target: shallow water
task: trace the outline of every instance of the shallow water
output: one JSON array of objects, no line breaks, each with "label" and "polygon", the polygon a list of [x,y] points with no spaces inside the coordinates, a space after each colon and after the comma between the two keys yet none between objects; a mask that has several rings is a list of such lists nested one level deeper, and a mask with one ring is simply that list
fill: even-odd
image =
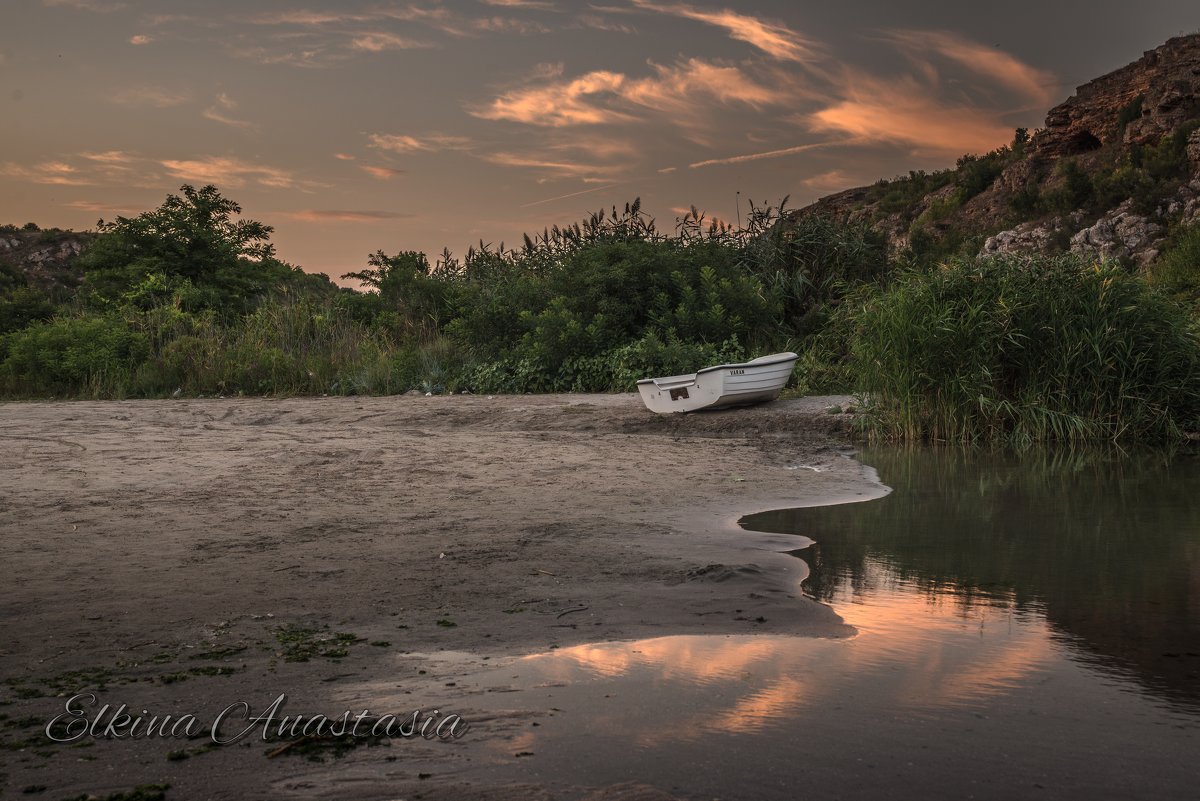
[{"label": "shallow water", "polygon": [[1200,460],[1190,455],[1011,456],[895,450],[864,453],[893,493],[864,503],[760,513],[742,520],[744,528],[809,536],[817,543],[792,553],[811,567],[803,591],[834,609],[858,634],[847,639],[764,636],[683,636],[572,647],[513,661],[502,670],[505,708],[534,711],[509,720],[509,733],[487,745],[494,772],[516,779],[603,785],[635,778],[684,797],[761,799],[905,797],[1044,798],[1200,798]]}]

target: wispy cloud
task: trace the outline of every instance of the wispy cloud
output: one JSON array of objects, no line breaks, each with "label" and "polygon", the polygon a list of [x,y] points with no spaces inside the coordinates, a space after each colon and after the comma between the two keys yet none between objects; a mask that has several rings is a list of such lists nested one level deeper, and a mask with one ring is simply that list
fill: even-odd
[{"label": "wispy cloud", "polygon": [[776,59],[787,61],[806,62],[816,59],[823,51],[822,47],[781,23],[772,22],[726,9],[722,10],[704,9],[682,3],[660,3],[649,0],[631,0],[636,7],[647,10],[676,16],[724,29],[731,38],[745,42]]},{"label": "wispy cloud", "polygon": [[787,93],[757,82],[737,66],[712,63],[693,58],[671,66],[652,65],[653,75],[637,78],[610,71],[594,71],[572,79],[562,80],[556,76],[545,82],[514,89],[502,94],[485,107],[470,112],[483,119],[504,120],[549,127],[626,123],[650,114],[670,115],[680,122],[702,110],[704,100],[725,104],[756,107],[787,102],[791,98]]},{"label": "wispy cloud", "polygon": [[236,37],[228,46],[229,51],[234,57],[251,60],[264,65],[282,65],[310,69],[321,69],[330,67],[351,58],[353,53],[349,48],[338,50],[322,44],[318,44],[308,47],[292,48],[267,47],[256,43],[247,43],[246,37]]},{"label": "wispy cloud", "polygon": [[897,79],[882,79],[859,73],[850,73],[844,99],[836,100],[809,116],[809,125],[814,131],[845,134],[860,141],[909,145],[917,152],[952,154],[987,151],[1001,145],[1011,137],[1011,129],[1001,121],[996,110],[945,101],[911,76]]},{"label": "wispy cloud", "polygon": [[159,163],[172,177],[195,183],[216,185],[235,188],[244,186],[251,182],[264,187],[293,189],[311,187],[312,183],[299,181],[291,172],[283,169],[244,161],[235,157],[221,156],[207,156],[190,159],[164,160]]},{"label": "wispy cloud", "polygon": [[538,154],[523,154],[507,152],[500,152],[483,155],[484,160],[501,166],[526,168],[554,177],[579,179],[586,183],[610,182],[624,171],[624,167],[620,165],[597,164],[580,161],[548,159]]},{"label": "wispy cloud", "polygon": [[463,150],[471,148],[471,141],[468,137],[433,134],[419,137],[408,135],[375,133],[368,136],[369,147],[401,154],[420,152],[434,152],[446,150]]},{"label": "wispy cloud", "polygon": [[350,161],[357,160],[355,156],[351,154],[343,153],[339,152],[334,154],[334,158],[340,160],[346,161]]},{"label": "wispy cloud", "polygon": [[258,131],[259,127],[257,123],[250,122],[232,117],[229,113],[237,109],[237,103],[225,93],[218,93],[213,104],[203,110],[202,117],[228,126],[250,131]]},{"label": "wispy cloud", "polygon": [[528,203],[522,204],[518,208],[529,208],[593,193],[607,190],[619,185],[618,183],[612,183],[602,186],[565,194]]},{"label": "wispy cloud", "polygon": [[525,35],[550,33],[552,28],[539,22],[530,20],[523,20],[507,17],[492,16],[471,20],[471,26],[475,31],[484,32],[507,33]]},{"label": "wispy cloud", "polygon": [[486,119],[515,121],[533,125],[558,126],[623,122],[632,119],[628,114],[601,106],[596,100],[606,95],[615,95],[627,79],[619,72],[595,71],[568,81],[513,90],[496,98],[485,108],[470,112],[475,116]]},{"label": "wispy cloud", "polygon": [[[447,7],[438,5],[423,6],[411,5],[381,5],[362,11],[340,10],[316,11],[295,9],[253,15],[246,20],[251,24],[267,26],[284,26],[296,28],[318,29],[336,39],[346,35],[345,27],[370,23],[402,23],[420,26],[457,37],[470,37],[489,32],[526,34],[549,32],[549,28],[538,21],[491,15],[475,16],[460,14]],[[407,47],[431,47],[431,43],[417,42],[394,31],[373,31],[366,35],[366,44],[377,43],[387,36],[408,42]],[[351,44],[354,49],[378,52],[374,48],[353,44],[364,40],[362,35],[351,34],[353,38]],[[534,5],[509,5],[510,8],[541,8]],[[397,49],[393,46],[379,49]]]},{"label": "wispy cloud", "polygon": [[1060,82],[1053,73],[1038,69],[993,46],[988,46],[948,31],[897,30],[887,33],[886,38],[895,43],[915,57],[921,58],[931,50],[969,70],[1017,93],[1039,108],[1047,106],[1052,100]]},{"label": "wispy cloud", "polygon": [[90,185],[94,182],[85,178],[75,166],[63,161],[46,161],[27,166],[9,162],[0,164],[0,175],[6,176],[33,183],[41,184],[71,186],[81,186]]},{"label": "wispy cloud", "polygon": [[638,33],[638,29],[633,25],[609,19],[599,14],[585,13],[576,17],[574,22],[567,27],[583,28],[608,32],[614,32],[634,35]]},{"label": "wispy cloud", "polygon": [[319,26],[378,20],[380,16],[375,14],[352,12],[342,10],[318,11],[299,9],[289,9],[281,11],[260,13],[249,17],[246,21],[252,24],[265,25]]},{"label": "wispy cloud", "polygon": [[425,42],[384,31],[368,32],[355,35],[350,42],[350,47],[355,50],[371,52],[381,52],[386,50],[407,49],[417,49],[434,47],[433,43]]},{"label": "wispy cloud", "polygon": [[50,7],[66,7],[98,13],[110,13],[126,8],[126,4],[122,2],[104,2],[100,0],[42,0],[43,5]]},{"label": "wispy cloud", "polygon": [[131,164],[139,159],[135,156],[124,151],[114,150],[100,152],[85,152],[78,154],[83,158],[96,163],[112,166],[123,166]]},{"label": "wispy cloud", "polygon": [[846,144],[848,142],[817,142],[766,151],[698,161],[687,165],[691,168],[701,168],[711,166],[742,163],[766,159],[770,159],[793,155],[813,150]]},{"label": "wispy cloud", "polygon": [[556,4],[548,0],[479,0],[482,4],[495,7],[526,9],[549,10],[557,10]]},{"label": "wispy cloud", "polygon": [[96,213],[128,213],[140,211],[141,207],[99,201],[79,200],[63,203],[64,207]]},{"label": "wispy cloud", "polygon": [[144,45],[153,42],[153,36],[139,34],[133,36],[129,39],[129,43],[135,45]]},{"label": "wispy cloud", "polygon": [[854,178],[843,169],[834,169],[825,172],[810,176],[800,181],[800,185],[806,188],[823,192],[836,191],[857,185],[860,181]]},{"label": "wispy cloud", "polygon": [[311,209],[287,213],[291,218],[313,222],[375,222],[411,218],[414,214],[397,212],[374,210],[325,210]]},{"label": "wispy cloud", "polygon": [[389,180],[404,174],[403,170],[390,167],[373,165],[361,165],[362,170],[376,178],[382,180]]},{"label": "wispy cloud", "polygon": [[144,87],[130,87],[118,90],[110,96],[112,101],[118,104],[128,106],[147,106],[161,108],[176,106],[188,102],[189,98],[186,94],[155,87]]},{"label": "wispy cloud", "polygon": [[764,106],[789,102],[790,97],[787,93],[757,82],[737,66],[716,64],[693,58],[673,66],[654,65],[656,75],[630,82],[623,88],[622,97],[643,106],[661,110],[673,108],[679,110],[692,108],[695,103],[694,98],[706,95],[724,104],[737,104],[759,108]]}]

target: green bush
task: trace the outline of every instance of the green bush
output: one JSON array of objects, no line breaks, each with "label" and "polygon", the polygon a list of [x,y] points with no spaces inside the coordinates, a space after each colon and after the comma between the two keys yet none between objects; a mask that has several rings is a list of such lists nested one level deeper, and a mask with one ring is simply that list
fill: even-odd
[{"label": "green bush", "polygon": [[701,367],[744,360],[747,354],[735,337],[713,344],[680,340],[673,336],[662,338],[650,331],[637,340],[596,355],[573,356],[557,364],[540,362],[528,357],[512,357],[478,364],[466,373],[465,384],[474,391],[481,393],[567,392],[632,392],[636,390],[636,382],[644,378],[694,372]]},{"label": "green bush", "polygon": [[1008,149],[1004,148],[989,153],[982,157],[969,154],[958,159],[956,182],[958,189],[958,200],[964,202],[988,189],[999,176],[1007,163]]},{"label": "green bush", "polygon": [[4,337],[4,362],[0,367],[8,391],[23,394],[48,395],[89,395],[124,394],[128,391],[133,374],[149,353],[149,341],[144,333],[134,330],[123,317],[104,316],[61,317],[38,323]]},{"label": "green bush", "polygon": [[869,396],[870,433],[885,438],[948,440],[1001,439],[1015,441],[1173,438],[1200,426],[1200,341],[1184,310],[1121,268],[1062,258],[959,260],[930,273],[911,272],[857,300],[851,349],[858,386]]}]

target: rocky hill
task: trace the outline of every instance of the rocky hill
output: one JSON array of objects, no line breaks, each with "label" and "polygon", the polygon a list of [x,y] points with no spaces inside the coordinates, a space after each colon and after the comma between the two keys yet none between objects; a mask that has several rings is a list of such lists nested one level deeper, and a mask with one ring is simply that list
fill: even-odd
[{"label": "rocky hill", "polygon": [[953,169],[931,173],[920,172],[829,196],[794,214],[827,216],[844,221],[865,223],[886,236],[893,250],[930,259],[957,253],[1052,252],[1068,251],[1119,259],[1141,266],[1152,264],[1175,230],[1200,222],[1200,34],[1174,38],[1130,64],[1079,87],[1074,95],[1048,112],[1045,127],[1032,133],[1018,128],[1011,144],[981,156],[964,156]]},{"label": "rocky hill", "polygon": [[12,226],[2,226],[0,230],[0,273],[6,274],[12,279],[48,292],[76,287],[82,279],[82,273],[75,260],[95,239],[96,233],[55,229],[41,230],[31,226],[19,229]]}]

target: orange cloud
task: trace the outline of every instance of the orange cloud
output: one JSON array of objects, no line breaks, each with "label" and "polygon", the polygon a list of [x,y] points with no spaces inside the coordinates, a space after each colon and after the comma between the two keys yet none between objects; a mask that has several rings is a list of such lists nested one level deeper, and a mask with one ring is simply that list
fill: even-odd
[{"label": "orange cloud", "polygon": [[413,214],[386,211],[370,210],[357,211],[353,210],[317,210],[313,209],[294,212],[288,214],[291,218],[314,222],[375,222],[413,217]]},{"label": "orange cloud", "polygon": [[91,212],[105,213],[109,212],[124,213],[139,211],[141,207],[135,207],[120,205],[116,205],[105,202],[80,200],[65,203],[64,206],[75,209]]},{"label": "orange cloud", "polygon": [[477,117],[494,120],[507,120],[537,125],[553,126],[610,123],[630,120],[629,115],[596,105],[591,101],[595,96],[615,93],[625,81],[625,75],[608,71],[595,71],[569,81],[510,91],[497,98],[485,109],[472,112]]},{"label": "orange cloud", "polygon": [[470,149],[471,141],[465,137],[436,134],[420,137],[408,135],[374,133],[368,136],[369,147],[403,154],[417,152],[435,152],[443,150],[461,150]]},{"label": "orange cloud", "polygon": [[814,131],[843,133],[866,142],[888,142],[910,145],[920,152],[959,154],[966,152],[985,152],[1003,144],[1011,137],[1011,129],[997,120],[995,115],[977,107],[942,104],[926,90],[907,81],[884,81],[859,77],[847,98],[817,111],[810,118],[810,126]]},{"label": "orange cloud", "polygon": [[946,31],[899,30],[889,33],[888,38],[912,52],[934,51],[979,75],[986,77],[1016,92],[1040,109],[1052,103],[1059,81],[1053,73],[1037,69],[994,47],[990,47]]},{"label": "orange cloud", "polygon": [[811,176],[802,180],[799,184],[806,188],[822,191],[837,191],[858,185],[860,181],[851,177],[845,170],[835,169],[826,172]]},{"label": "orange cloud", "polygon": [[142,45],[147,44],[153,41],[153,37],[146,35],[134,35],[129,40],[130,43],[134,45]]},{"label": "orange cloud", "polygon": [[693,117],[704,107],[699,98],[706,97],[723,104],[739,104],[754,107],[784,103],[791,99],[788,93],[756,82],[736,66],[715,64],[693,58],[673,66],[653,65],[654,75],[634,79],[612,71],[594,71],[569,80],[559,80],[506,92],[485,108],[471,112],[477,117],[551,127],[604,124],[634,121],[630,106],[672,115],[678,123]]},{"label": "orange cloud", "polygon": [[287,171],[272,167],[250,163],[233,157],[205,157],[194,159],[160,161],[161,165],[175,178],[199,184],[213,184],[225,187],[242,187],[250,180],[261,186],[273,188],[298,188],[311,185],[297,180]]},{"label": "orange cloud", "polygon": [[382,180],[389,180],[400,175],[405,174],[403,170],[389,167],[372,165],[361,165],[362,170],[375,177]]},{"label": "orange cloud", "polygon": [[272,25],[318,26],[366,21],[377,19],[378,15],[333,11],[315,11],[299,9],[262,14],[252,17],[248,20],[251,24]]},{"label": "orange cloud", "polygon": [[136,157],[122,151],[114,151],[96,152],[86,152],[78,154],[83,158],[95,162],[107,165],[125,165],[131,163],[136,160]]},{"label": "orange cloud", "polygon": [[53,185],[76,186],[90,185],[94,183],[80,175],[77,168],[65,162],[57,161],[49,161],[32,165],[28,167],[10,162],[0,164],[0,175],[4,175],[33,183]]},{"label": "orange cloud", "polygon": [[787,94],[755,82],[736,66],[718,65],[693,58],[673,67],[655,65],[656,76],[629,82],[621,94],[627,100],[649,108],[677,107],[685,109],[695,106],[689,97],[705,94],[724,104],[738,103],[757,108],[767,105],[784,103],[790,99]]},{"label": "orange cloud", "polygon": [[730,10],[716,10],[702,9],[681,3],[665,4],[654,3],[649,0],[633,0],[634,5],[643,9],[676,16],[725,29],[731,38],[745,42],[779,60],[802,62],[812,61],[820,54],[820,47],[781,23],[770,22]]},{"label": "orange cloud", "polygon": [[555,4],[546,0],[480,0],[486,5],[510,8],[522,8],[544,10],[557,10]]}]

